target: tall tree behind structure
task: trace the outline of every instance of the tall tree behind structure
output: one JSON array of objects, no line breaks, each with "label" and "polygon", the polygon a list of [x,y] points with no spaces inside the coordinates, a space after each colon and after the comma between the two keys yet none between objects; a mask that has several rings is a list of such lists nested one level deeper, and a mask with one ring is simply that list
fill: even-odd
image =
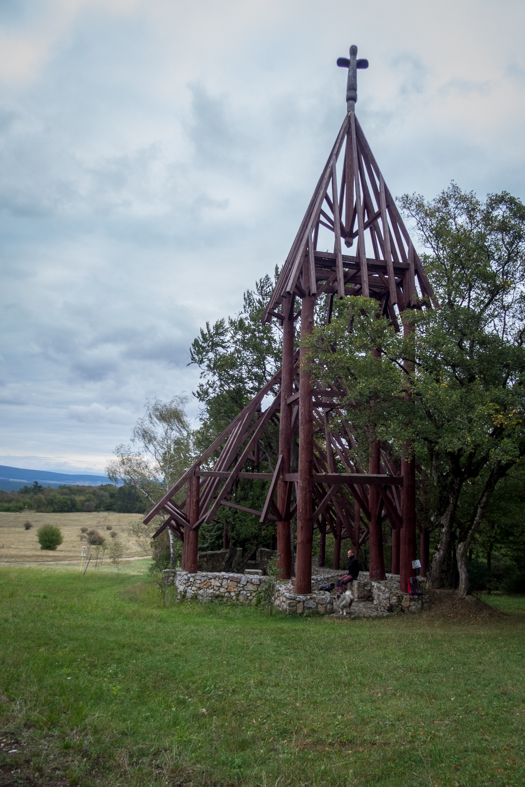
[{"label": "tall tree behind structure", "polygon": [[[151,504],[155,504],[186,470],[193,460],[193,435],[184,408],[188,399],[182,395],[176,395],[168,403],[156,399],[147,402],[145,415],[138,420],[133,430],[130,445],[121,444],[114,450],[115,458],[108,465],[106,471],[109,478],[115,482],[121,480],[136,487]],[[170,538],[170,561],[174,563],[174,544],[172,532],[168,530]]]},{"label": "tall tree behind structure", "polygon": [[201,381],[194,395],[202,405],[201,426],[196,435],[197,447],[205,448],[275,373],[281,362],[281,332],[272,324],[261,324],[261,319],[274,287],[274,280],[267,275],[255,283],[255,290],[245,291],[243,309],[235,316],[220,320],[211,325],[207,323],[190,347],[191,363],[199,366]]},{"label": "tall tree behind structure", "polygon": [[[342,377],[348,390],[348,417],[362,434],[361,445],[367,446],[366,435],[372,431],[400,454],[407,440],[413,442],[416,458],[428,479],[439,538],[431,566],[432,584],[442,586],[445,566],[455,544],[462,595],[468,590],[467,554],[498,483],[525,454],[525,295],[525,206],[510,194],[489,195],[484,203],[453,184],[430,203],[418,196],[404,197],[400,204],[415,222],[421,240],[429,252],[422,258],[441,308],[405,311],[402,319],[416,326],[415,334],[395,333],[389,321],[377,318],[377,304],[360,297],[336,305],[337,318],[329,326],[317,328],[310,346],[319,359],[317,374],[328,381]],[[470,516],[459,524],[457,514],[461,499],[471,492],[471,485],[476,488]],[[382,362],[373,356],[379,346]]]}]

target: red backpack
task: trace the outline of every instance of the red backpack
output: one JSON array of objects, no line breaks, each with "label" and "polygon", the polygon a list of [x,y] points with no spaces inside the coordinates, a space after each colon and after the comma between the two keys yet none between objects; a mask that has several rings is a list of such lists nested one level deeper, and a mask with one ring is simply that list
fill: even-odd
[{"label": "red backpack", "polygon": [[408,579],[407,587],[407,591],[410,596],[423,596],[422,591],[420,586],[419,577],[412,577]]}]

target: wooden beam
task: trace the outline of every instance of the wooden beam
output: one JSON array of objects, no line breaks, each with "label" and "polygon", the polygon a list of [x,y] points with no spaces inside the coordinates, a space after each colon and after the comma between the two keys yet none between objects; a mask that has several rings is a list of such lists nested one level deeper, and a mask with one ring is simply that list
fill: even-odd
[{"label": "wooden beam", "polygon": [[[219,505],[235,509],[244,512],[256,515],[256,516],[260,516],[262,512],[243,506],[236,504],[226,500],[221,500]],[[272,515],[267,515],[267,518],[274,520],[278,519]]]},{"label": "wooden beam", "polygon": [[[277,483],[279,479],[283,462],[283,456],[284,455],[280,454],[277,462],[273,476],[267,495],[261,514],[260,519],[260,523],[263,523],[266,519],[269,507],[272,501],[273,494]],[[277,518],[280,519],[280,514]]]},{"label": "wooden beam", "polygon": [[[403,476],[391,476],[383,474],[347,473],[349,474],[337,473],[314,473],[313,478],[314,483],[337,484],[364,485],[372,485],[376,486],[387,485],[403,485]],[[290,473],[284,475],[284,480],[290,482],[298,481],[298,473]]]}]

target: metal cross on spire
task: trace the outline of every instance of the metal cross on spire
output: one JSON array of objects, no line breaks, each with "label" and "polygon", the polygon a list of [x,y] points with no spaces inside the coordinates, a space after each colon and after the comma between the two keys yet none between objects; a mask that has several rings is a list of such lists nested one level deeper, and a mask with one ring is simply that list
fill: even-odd
[{"label": "metal cross on spire", "polygon": [[355,112],[355,104],[357,100],[357,76],[356,69],[364,69],[368,68],[369,64],[368,60],[364,59],[356,59],[358,49],[356,45],[352,45],[349,50],[350,58],[340,58],[336,61],[338,66],[348,68],[347,96],[346,96],[348,112]]}]

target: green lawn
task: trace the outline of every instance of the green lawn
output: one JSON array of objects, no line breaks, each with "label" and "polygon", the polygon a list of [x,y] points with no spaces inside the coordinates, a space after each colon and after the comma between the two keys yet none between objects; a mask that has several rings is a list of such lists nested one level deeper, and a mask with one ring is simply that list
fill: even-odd
[{"label": "green lawn", "polygon": [[517,615],[481,622],[407,616],[363,621],[269,617],[260,610],[214,604],[181,603],[163,609],[155,583],[142,576],[7,568],[0,570],[0,685],[3,732],[0,736],[0,785],[104,785],[134,787],[198,785],[272,786],[401,785],[514,787],[525,783],[524,618]]},{"label": "green lawn", "polygon": [[485,593],[481,595],[482,600],[506,614],[513,615],[525,615],[525,596],[506,596],[496,592],[491,594]]}]

